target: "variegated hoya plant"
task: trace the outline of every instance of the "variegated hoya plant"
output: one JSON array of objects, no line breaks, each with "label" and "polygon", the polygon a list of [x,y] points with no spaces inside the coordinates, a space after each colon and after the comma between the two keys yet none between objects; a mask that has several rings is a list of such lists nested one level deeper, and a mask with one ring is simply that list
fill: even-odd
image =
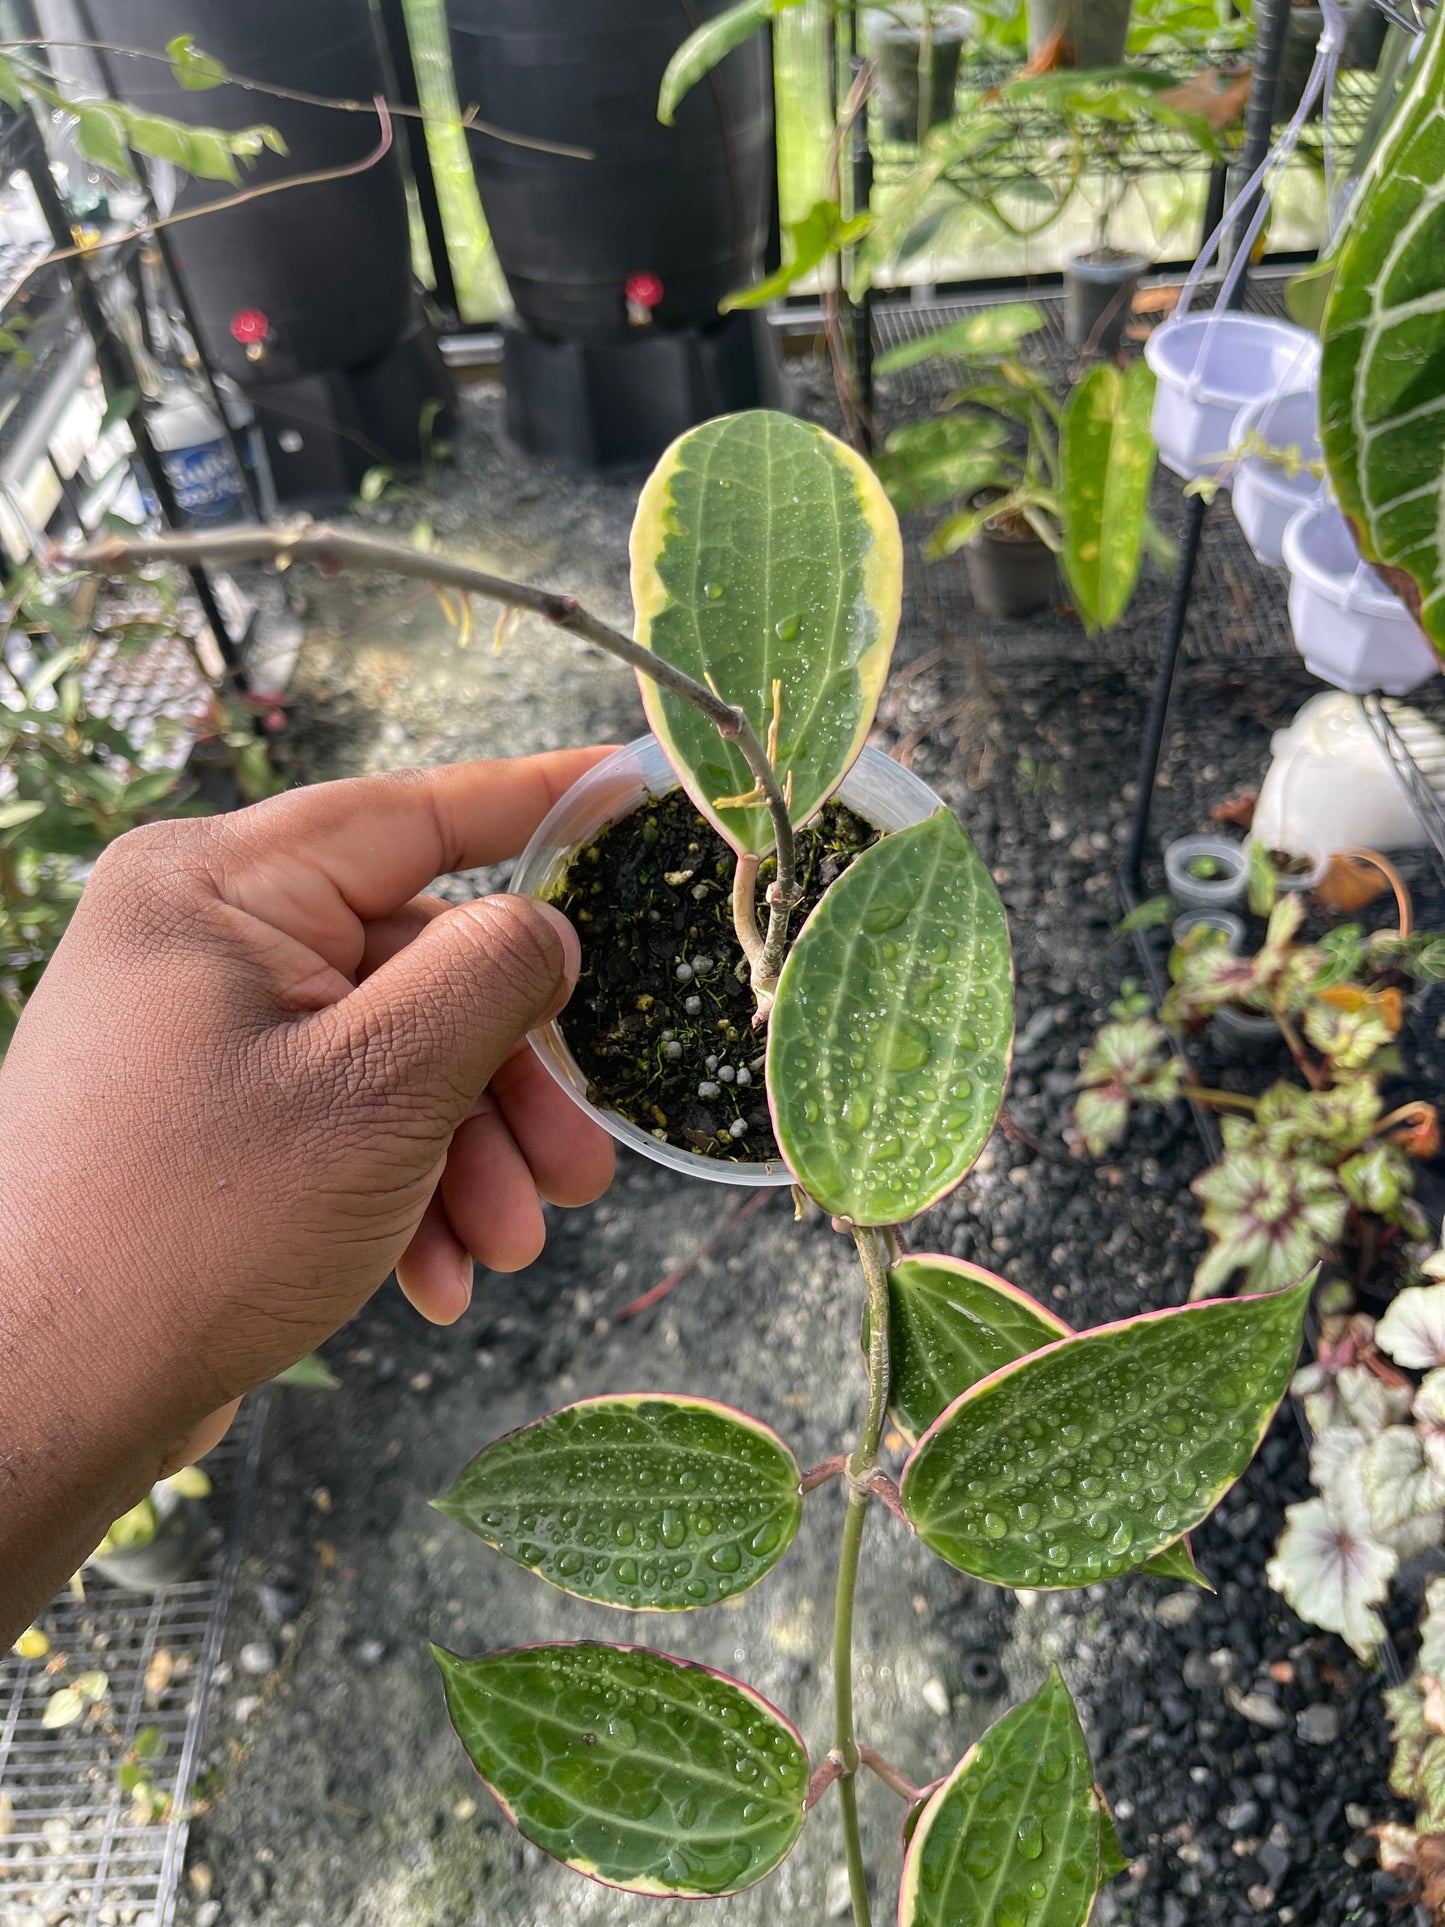
[{"label": "variegated hoya plant", "polygon": [[[665,1615],[707,1609],[761,1581],[790,1548],[811,1495],[836,1479],[843,1489],[834,1642],[835,1730],[813,1750],[784,1714],[744,1684],[653,1647],[578,1642],[437,1658],[457,1734],[506,1814],[542,1850],[600,1883],[651,1896],[713,1896],[748,1888],[780,1866],[821,1797],[836,1788],[855,1926],[871,1920],[857,1818],[860,1767],[904,1799],[907,1844],[898,1918],[903,1927],[1083,1927],[1101,1884],[1125,1865],[1070,1696],[1057,1673],[985,1734],[940,1784],[917,1788],[855,1710],[851,1663],[855,1587],[870,1508],[882,1505],[881,1533],[909,1534],[957,1570],[1002,1587],[1075,1588],[1140,1570],[1202,1585],[1186,1538],[1247,1466],[1293,1371],[1311,1279],[1262,1295],[1194,1304],[1078,1333],[1005,1281],[951,1257],[905,1251],[905,1226],[962,1180],[988,1138],[1004,1094],[1014,1017],[1005,913],[980,854],[947,808],[877,841],[851,862],[796,931],[793,834],[838,788],[869,732],[899,623],[902,553],[896,518],[870,468],[827,432],[783,415],[757,411],[707,423],[674,443],[643,490],[631,539],[638,667],[648,716],[687,793],[736,853],[735,929],[751,975],[776,1139],[797,1184],[855,1244],[862,1269],[861,1424],[852,1445],[808,1472],[768,1425],[688,1392],[592,1398],[542,1417],[479,1451],[438,1507],[541,1579],[591,1602]],[[897,1480],[881,1458],[888,1415],[911,1448]],[[771,852],[777,865],[758,918],[758,864]]]}]

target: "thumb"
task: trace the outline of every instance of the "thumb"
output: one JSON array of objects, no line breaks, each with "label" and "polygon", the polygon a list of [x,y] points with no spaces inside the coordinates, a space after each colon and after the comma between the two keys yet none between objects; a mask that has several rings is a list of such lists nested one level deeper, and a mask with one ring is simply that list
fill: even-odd
[{"label": "thumb", "polygon": [[490,1078],[526,1034],[564,1007],[581,966],[577,933],[558,909],[525,896],[493,895],[456,907],[431,920],[414,939],[384,963],[332,1010],[344,1022],[342,1053],[362,1068],[371,1091],[427,1101],[427,1124],[448,1135],[463,1121]]}]

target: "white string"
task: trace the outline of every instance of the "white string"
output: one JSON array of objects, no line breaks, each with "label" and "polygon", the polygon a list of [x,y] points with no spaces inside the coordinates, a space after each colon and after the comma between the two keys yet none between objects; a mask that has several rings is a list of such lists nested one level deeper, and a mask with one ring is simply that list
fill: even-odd
[{"label": "white string", "polygon": [[[1260,199],[1248,228],[1235,249],[1215,303],[1215,313],[1225,311],[1246,267],[1271,206],[1275,179],[1292,158],[1302,132],[1322,94],[1331,100],[1344,42],[1345,18],[1342,0],[1321,0],[1324,22],[1307,82],[1295,113],[1266,156],[1226,208],[1219,224],[1204,244],[1182,288],[1175,314],[1178,319],[1187,314],[1208,267],[1219,251],[1238,212],[1259,191]],[[1330,163],[1327,137],[1327,169]]]}]

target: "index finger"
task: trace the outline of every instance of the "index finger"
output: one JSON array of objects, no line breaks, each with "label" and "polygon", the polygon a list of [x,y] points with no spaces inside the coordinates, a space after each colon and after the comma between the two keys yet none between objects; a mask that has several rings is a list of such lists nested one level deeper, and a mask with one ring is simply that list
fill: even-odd
[{"label": "index finger", "polygon": [[599,746],[341,780],[292,791],[212,821],[203,861],[224,900],[312,947],[337,968],[350,970],[360,953],[362,925],[398,909],[438,875],[497,862],[518,854],[556,801],[611,749]]}]

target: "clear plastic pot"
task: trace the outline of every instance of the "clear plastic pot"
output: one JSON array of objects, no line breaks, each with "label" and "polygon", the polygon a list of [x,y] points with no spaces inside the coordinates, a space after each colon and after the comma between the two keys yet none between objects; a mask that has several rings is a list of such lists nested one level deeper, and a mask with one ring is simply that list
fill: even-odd
[{"label": "clear plastic pot", "polygon": [[1171,934],[1175,945],[1182,944],[1195,930],[1206,929],[1216,933],[1226,949],[1236,954],[1244,941],[1245,927],[1241,918],[1227,911],[1190,910],[1173,920]]},{"label": "clear plastic pot", "polygon": [[[1214,910],[1224,909],[1244,898],[1247,880],[1246,857],[1242,844],[1218,835],[1198,834],[1178,839],[1164,849],[1164,862],[1169,894],[1185,909]],[[1205,859],[1218,867],[1219,875],[1197,876],[1190,866]]]},{"label": "clear plastic pot", "polygon": [[1236,417],[1246,404],[1317,386],[1321,349],[1316,337],[1290,323],[1258,315],[1211,311],[1174,317],[1160,325],[1145,343],[1145,359],[1158,378],[1151,425],[1162,462],[1184,478],[1218,477],[1228,458]]},{"label": "clear plastic pot", "polygon": [[[1331,852],[1313,845],[1289,850],[1289,855],[1306,858],[1311,866],[1307,870],[1295,872],[1277,872],[1276,887],[1279,894],[1302,893],[1315,889],[1322,883],[1330,866]],[[1259,840],[1252,836],[1246,840],[1245,849],[1247,862],[1250,848]]]},{"label": "clear plastic pot", "polygon": [[[649,734],[634,741],[591,770],[557,803],[533,835],[510,881],[512,893],[546,897],[560,880],[574,851],[607,825],[629,814],[649,797],[664,797],[680,785],[656,738]],[[793,1180],[783,1162],[748,1163],[705,1157],[661,1141],[617,1113],[601,1109],[587,1100],[587,1083],[555,1021],[530,1036],[531,1045],[554,1080],[619,1143],[675,1171],[708,1181],[756,1188],[787,1185]],[[899,830],[917,823],[941,807],[941,800],[916,775],[871,746],[864,749],[837,793],[845,805],[880,830]]]}]

